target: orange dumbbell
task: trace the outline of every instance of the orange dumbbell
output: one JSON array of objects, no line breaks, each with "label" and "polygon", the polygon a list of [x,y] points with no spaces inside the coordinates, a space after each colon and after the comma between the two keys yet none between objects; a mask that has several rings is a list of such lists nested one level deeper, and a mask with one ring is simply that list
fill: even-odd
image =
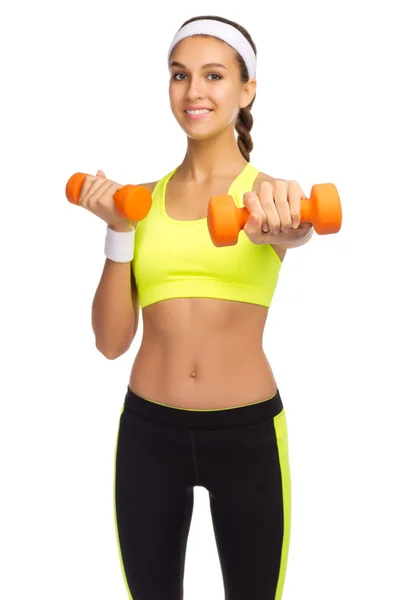
[{"label": "orange dumbbell", "polygon": [[[342,222],[342,212],[340,200],[336,187],[331,183],[317,184],[312,186],[310,198],[301,200],[301,223],[311,223],[318,234],[326,234],[335,233],[340,230]],[[248,220],[250,213],[246,207],[237,207],[232,196],[228,195],[212,196],[209,201],[207,220],[209,232],[213,243],[217,247],[237,245],[239,232],[243,229]]]},{"label": "orange dumbbell", "polygon": [[[150,191],[145,187],[138,185],[131,185],[129,184],[124,186],[114,194],[115,208],[120,216],[139,222],[146,217],[151,207],[152,201],[152,197]],[[78,206],[81,189],[87,174],[81,173],[75,173],[68,181],[66,187],[66,196],[69,202]]]}]

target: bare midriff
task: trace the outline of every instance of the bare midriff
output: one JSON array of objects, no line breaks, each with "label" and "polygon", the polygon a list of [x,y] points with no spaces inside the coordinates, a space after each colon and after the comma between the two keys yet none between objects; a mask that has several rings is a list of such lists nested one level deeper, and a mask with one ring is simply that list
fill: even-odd
[{"label": "bare midriff", "polygon": [[275,395],[277,386],[271,367],[263,350],[262,339],[268,312],[267,307],[247,303],[207,298],[176,298],[158,302],[143,309],[143,337],[131,371],[129,386],[134,393],[149,400],[175,407],[193,409],[211,409],[236,407],[263,401]]}]

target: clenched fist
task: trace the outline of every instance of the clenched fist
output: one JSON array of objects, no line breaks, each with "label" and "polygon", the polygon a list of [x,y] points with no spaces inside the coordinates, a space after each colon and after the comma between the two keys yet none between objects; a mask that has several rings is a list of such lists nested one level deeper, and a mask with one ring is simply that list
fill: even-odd
[{"label": "clenched fist", "polygon": [[289,233],[292,229],[303,230],[309,230],[314,226],[310,223],[300,223],[301,216],[300,212],[301,206],[301,199],[306,197],[297,181],[274,180],[274,184],[267,180],[261,183],[259,196],[255,191],[247,191],[243,197],[243,202],[250,214],[247,222],[244,227],[244,231],[253,244],[279,244],[279,233]]},{"label": "clenched fist", "polygon": [[119,215],[115,207],[114,194],[124,186],[121,185],[111,180],[107,179],[103,171],[98,170],[96,176],[87,175],[82,186],[78,204],[87,210],[91,212],[106,222],[108,226],[117,231],[130,231],[132,226],[132,221]]}]

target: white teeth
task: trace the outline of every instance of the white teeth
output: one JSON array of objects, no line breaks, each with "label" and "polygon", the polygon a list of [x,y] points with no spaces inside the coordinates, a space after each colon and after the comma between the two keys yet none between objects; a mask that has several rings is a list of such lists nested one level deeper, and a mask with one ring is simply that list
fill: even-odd
[{"label": "white teeth", "polygon": [[189,114],[202,114],[207,113],[212,111],[208,109],[201,109],[199,110],[187,110],[185,111]]}]

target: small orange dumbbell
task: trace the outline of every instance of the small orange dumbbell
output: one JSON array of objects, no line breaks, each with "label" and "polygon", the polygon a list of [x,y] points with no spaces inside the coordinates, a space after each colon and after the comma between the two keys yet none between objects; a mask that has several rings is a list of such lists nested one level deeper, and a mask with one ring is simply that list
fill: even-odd
[{"label": "small orange dumbbell", "polygon": [[[318,234],[326,234],[335,233],[340,230],[342,222],[342,212],[340,200],[336,187],[331,183],[312,185],[310,199],[301,199],[301,223],[311,223]],[[243,229],[248,220],[250,213],[246,207],[237,207],[232,196],[228,195],[212,196],[209,201],[207,220],[209,232],[213,243],[217,247],[237,245],[239,232]]]},{"label": "small orange dumbbell", "polygon": [[[115,208],[120,216],[139,222],[146,217],[151,207],[152,199],[150,191],[145,187],[138,185],[131,185],[129,184],[124,186],[114,194]],[[81,189],[87,174],[81,173],[75,173],[68,181],[66,187],[66,196],[69,202],[78,206]]]}]

